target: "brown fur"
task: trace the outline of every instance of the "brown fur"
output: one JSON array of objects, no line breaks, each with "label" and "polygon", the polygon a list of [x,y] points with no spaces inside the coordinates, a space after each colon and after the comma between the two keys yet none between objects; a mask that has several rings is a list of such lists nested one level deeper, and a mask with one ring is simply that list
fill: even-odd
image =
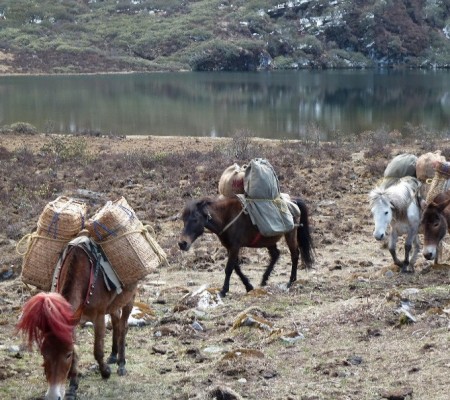
[{"label": "brown fur", "polygon": [[[125,367],[125,339],[128,327],[127,322],[132,309],[137,288],[137,283],[124,287],[122,293],[118,294],[114,291],[109,291],[106,287],[100,272],[94,284],[94,288],[90,287],[91,262],[83,249],[75,246],[69,252],[67,257],[62,266],[59,282],[60,292],[71,306],[75,326],[78,322],[89,320],[94,324],[94,357],[98,363],[100,372],[103,378],[109,378],[111,371],[104,359],[105,315],[110,313],[113,329],[112,351],[107,363],[118,363],[118,374],[123,376],[126,372]],[[78,358],[75,345],[75,327],[71,344],[61,342],[55,335],[48,335],[41,347],[41,352],[44,358],[44,369],[49,385],[64,384],[66,379],[70,378],[70,388],[66,398],[74,397],[79,382],[77,364]]]},{"label": "brown fur", "polygon": [[229,289],[230,276],[233,270],[238,274],[247,291],[252,291],[253,287],[246,276],[242,273],[239,262],[239,252],[241,247],[267,248],[272,259],[267,267],[262,279],[261,286],[266,284],[280,253],[277,247],[277,242],[284,236],[291,254],[292,269],[288,285],[289,287],[297,278],[297,269],[300,252],[305,267],[311,267],[313,263],[313,247],[309,227],[309,219],[307,207],[301,199],[293,199],[300,209],[301,213],[299,226],[283,235],[265,237],[260,234],[256,226],[252,224],[250,216],[242,212],[242,206],[240,201],[235,198],[221,198],[217,199],[205,198],[191,202],[185,208],[182,215],[184,226],[179,242],[180,249],[188,250],[194,241],[204,233],[205,228],[215,233],[228,252],[228,258],[225,270],[225,280],[220,295],[225,296]]}]

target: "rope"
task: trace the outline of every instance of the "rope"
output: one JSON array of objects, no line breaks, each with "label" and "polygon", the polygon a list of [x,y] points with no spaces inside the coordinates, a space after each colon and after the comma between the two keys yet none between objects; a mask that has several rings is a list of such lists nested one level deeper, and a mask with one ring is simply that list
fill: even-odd
[{"label": "rope", "polygon": [[244,208],[241,209],[241,210],[235,218],[226,225],[218,235],[220,236],[221,235],[233,224],[234,224],[244,211]]},{"label": "rope", "polygon": [[[34,232],[35,233],[28,234],[23,237],[19,241],[16,246],[16,252],[21,256],[28,256],[28,254],[31,248],[32,241],[35,239],[43,239],[55,242],[63,242],[65,243],[69,240],[65,239],[59,239],[51,238],[46,236],[42,236]],[[27,240],[27,250],[24,252],[20,252],[19,248],[25,239]]]},{"label": "rope", "polygon": [[[68,200],[63,206],[56,209],[51,222],[49,225],[48,229],[48,233],[49,235],[52,229],[53,231],[53,238],[57,239],[58,233],[58,224],[60,213],[71,204],[73,200],[74,199],[70,198]],[[61,199],[59,198],[48,204],[56,204],[56,202]],[[53,225],[53,230],[52,228]]]}]

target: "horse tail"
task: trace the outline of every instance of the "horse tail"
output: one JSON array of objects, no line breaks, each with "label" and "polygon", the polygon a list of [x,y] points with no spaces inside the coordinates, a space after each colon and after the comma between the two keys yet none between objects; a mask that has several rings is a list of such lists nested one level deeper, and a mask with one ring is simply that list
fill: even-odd
[{"label": "horse tail", "polygon": [[21,316],[16,326],[18,330],[23,332],[27,337],[28,346],[31,348],[33,343],[36,343],[40,349],[48,336],[53,336],[65,344],[69,345],[73,343],[73,339],[74,321],[72,307],[63,296],[57,293],[39,293],[31,298],[24,304]]},{"label": "horse tail", "polygon": [[293,199],[293,200],[300,210],[301,214],[300,219],[300,223],[297,229],[297,240],[301,255],[302,261],[306,268],[311,268],[314,262],[314,249],[313,242],[310,230],[309,221],[309,214],[308,209],[304,201],[299,198]]}]

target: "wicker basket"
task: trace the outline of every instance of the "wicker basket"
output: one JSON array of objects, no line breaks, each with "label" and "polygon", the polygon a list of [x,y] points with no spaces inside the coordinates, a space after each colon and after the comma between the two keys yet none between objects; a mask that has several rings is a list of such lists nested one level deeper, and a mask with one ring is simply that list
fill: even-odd
[{"label": "wicker basket", "polygon": [[139,220],[134,211],[129,205],[123,197],[114,202],[109,202],[90,219],[87,224],[87,228],[93,240],[100,245],[123,285],[134,283],[141,279],[157,267],[160,261],[151,244],[152,240],[147,230]]},{"label": "wicker basket", "polygon": [[66,197],[58,197],[57,199],[47,204],[39,218],[38,223],[37,231],[24,237],[18,245],[19,246],[24,239],[28,240],[26,253],[20,253],[23,255],[22,272],[21,278],[24,283],[36,286],[39,290],[50,291],[54,270],[61,252],[70,240],[77,236],[80,231],[84,228],[84,223],[86,219],[86,211],[87,207],[85,203]]},{"label": "wicker basket", "polygon": [[445,191],[446,190],[447,182],[450,178],[450,163],[444,162],[437,162],[435,165],[435,174],[432,180],[431,179],[430,187],[427,194],[426,199],[426,203],[431,203],[437,195]]},{"label": "wicker basket", "polygon": [[37,231],[39,235],[54,238],[62,239],[66,238],[70,239],[76,236],[84,227],[87,207],[85,203],[68,197],[62,196],[47,204],[39,218],[37,225],[38,227]]}]

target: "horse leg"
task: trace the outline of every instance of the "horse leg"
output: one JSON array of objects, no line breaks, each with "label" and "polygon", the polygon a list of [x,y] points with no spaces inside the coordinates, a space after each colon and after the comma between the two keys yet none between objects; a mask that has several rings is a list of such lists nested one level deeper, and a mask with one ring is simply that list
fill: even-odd
[{"label": "horse leg", "polygon": [[285,236],[288,247],[290,252],[291,258],[291,272],[287,287],[288,289],[297,279],[297,274],[298,264],[300,256],[300,251],[295,234],[291,235],[290,234]]},{"label": "horse leg", "polygon": [[219,294],[221,297],[225,297],[229,289],[229,285],[232,272],[236,269],[236,272],[241,279],[245,286],[247,291],[249,291],[253,289],[252,285],[249,282],[248,278],[244,275],[240,269],[239,264],[239,248],[233,249],[228,250],[228,258],[225,270],[225,278],[224,283],[222,289]]},{"label": "horse leg", "polygon": [[72,362],[69,372],[68,376],[69,380],[69,386],[68,390],[65,395],[64,399],[67,400],[75,400],[77,396],[76,395],[79,383],[78,368],[78,354],[76,350],[76,345],[74,348]]},{"label": "horse leg", "polygon": [[402,273],[406,273],[409,272],[409,268],[408,268],[410,264],[409,258],[409,254],[412,248],[412,245],[406,241],[405,246],[405,258],[402,266],[401,267],[401,271]]},{"label": "horse leg", "polygon": [[393,259],[395,265],[399,266],[399,267],[403,268],[403,264],[398,258],[396,252],[396,245],[398,237],[398,234],[394,231],[392,231],[390,236],[389,239],[389,251]]},{"label": "horse leg", "polygon": [[134,295],[133,299],[126,305],[122,308],[122,311],[118,326],[119,330],[117,335],[118,357],[117,361],[118,365],[118,369],[117,372],[119,376],[124,376],[127,372],[125,366],[126,362],[125,353],[125,342],[126,336],[128,329],[128,319],[132,311],[134,302]]},{"label": "horse leg", "polygon": [[[414,230],[410,232],[409,232],[406,238],[405,243],[405,257],[403,265],[401,269],[401,273],[412,272],[414,271],[414,266],[415,258],[417,254],[418,251],[417,246],[417,232],[418,231]],[[414,249],[412,258],[412,262],[410,263],[409,255],[413,246],[414,246]],[[410,272],[409,267],[411,267],[411,271]]]},{"label": "horse leg", "polygon": [[95,320],[94,325],[94,356],[99,366],[99,368],[102,378],[106,379],[110,378],[111,370],[107,363],[105,363],[104,358],[104,350],[105,324],[105,315],[98,315]]},{"label": "horse leg", "polygon": [[110,355],[107,360],[108,365],[109,364],[113,364],[117,363],[118,345],[119,322],[120,320],[120,310],[117,310],[110,314],[112,327],[112,347]]},{"label": "horse leg", "polygon": [[276,245],[274,245],[266,248],[268,249],[270,256],[270,262],[265,271],[261,282],[261,286],[265,286],[266,285],[271,273],[272,273],[274,266],[277,261],[279,257],[280,253]]}]

